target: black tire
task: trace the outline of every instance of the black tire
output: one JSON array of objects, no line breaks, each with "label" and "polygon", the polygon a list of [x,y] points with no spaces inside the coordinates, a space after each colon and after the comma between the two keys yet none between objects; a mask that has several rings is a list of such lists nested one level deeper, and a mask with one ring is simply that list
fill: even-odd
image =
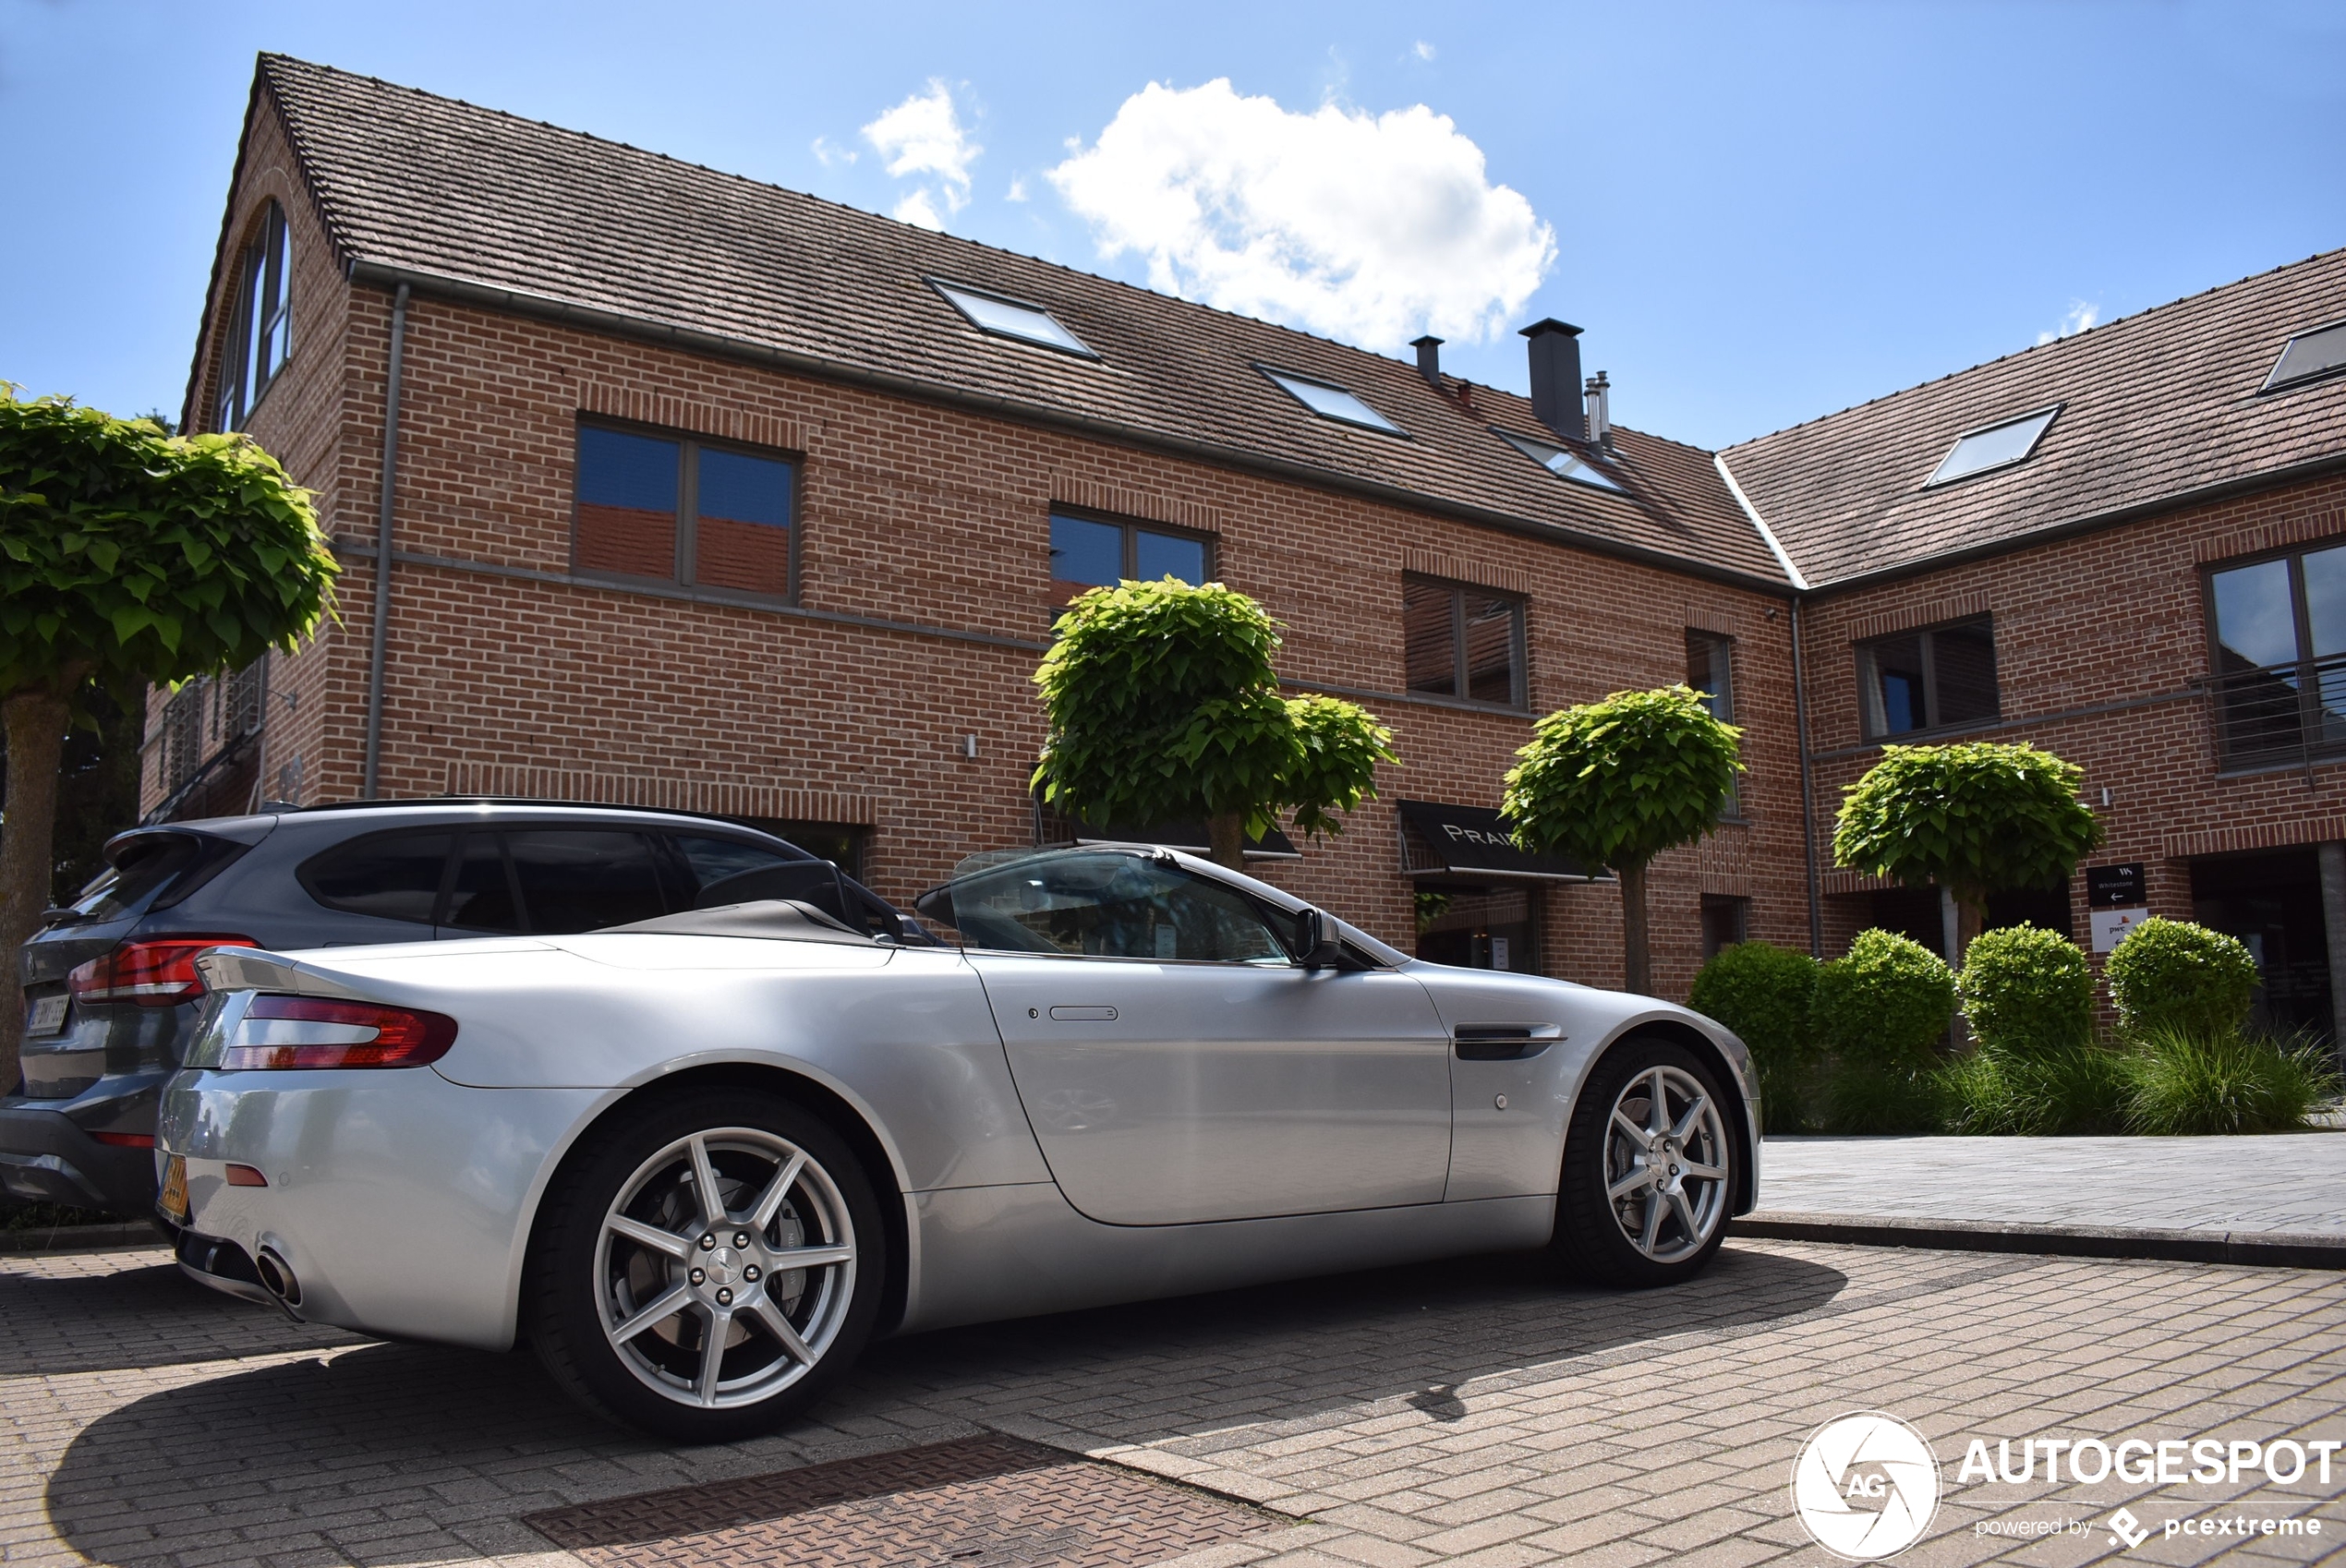
[{"label": "black tire", "polygon": [[[1574,1272],[1600,1284],[1643,1289],[1681,1283],[1705,1268],[1723,1236],[1744,1157],[1735,1119],[1742,1116],[1741,1100],[1723,1092],[1716,1067],[1685,1045],[1655,1036],[1633,1036],[1614,1043],[1597,1060],[1574,1105],[1563,1159],[1553,1249]],[[1648,1150],[1614,1127],[1613,1111],[1619,1104],[1640,1125],[1649,1125],[1655,1084],[1662,1085],[1667,1123],[1684,1122],[1698,1090],[1715,1115],[1708,1120],[1698,1114],[1683,1144],[1669,1140]],[[1614,1200],[1607,1188],[1636,1177],[1650,1161],[1658,1176]],[[1675,1204],[1656,1191],[1657,1185],[1685,1200]],[[1663,1212],[1654,1216],[1647,1205],[1658,1201]]]},{"label": "black tire", "polygon": [[[821,1119],[782,1095],[753,1091],[705,1088],[632,1105],[569,1159],[537,1224],[522,1303],[523,1324],[541,1361],[563,1389],[601,1417],[669,1439],[696,1443],[735,1441],[767,1431],[810,1405],[853,1363],[869,1336],[891,1260],[872,1184],[846,1143]],[[805,1159],[763,1231],[754,1228],[754,1205],[795,1154]],[[729,1218],[713,1225],[699,1210],[695,1139]],[[671,1235],[683,1254],[633,1236]],[[844,1250],[847,1260],[786,1267],[791,1257],[818,1260]],[[682,1305],[658,1320],[648,1312],[671,1298]],[[614,1343],[638,1318],[648,1325]]]}]

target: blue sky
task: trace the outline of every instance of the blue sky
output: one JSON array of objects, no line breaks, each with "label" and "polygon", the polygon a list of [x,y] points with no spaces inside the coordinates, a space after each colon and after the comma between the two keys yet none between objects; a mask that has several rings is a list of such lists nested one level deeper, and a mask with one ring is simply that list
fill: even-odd
[{"label": "blue sky", "polygon": [[398,6],[0,0],[0,98],[11,154],[0,166],[0,378],[124,412],[177,409],[256,50],[283,51],[650,148],[1135,282],[1158,283],[1395,354],[1430,320],[1448,323],[1447,368],[1504,387],[1526,382],[1518,325],[1551,314],[1583,326],[1587,367],[1611,374],[1617,421],[1709,446],[1735,441],[2014,350],[2089,318],[2102,321],[2346,242],[2346,6],[2119,3],[1456,5],[883,6],[407,4]]}]

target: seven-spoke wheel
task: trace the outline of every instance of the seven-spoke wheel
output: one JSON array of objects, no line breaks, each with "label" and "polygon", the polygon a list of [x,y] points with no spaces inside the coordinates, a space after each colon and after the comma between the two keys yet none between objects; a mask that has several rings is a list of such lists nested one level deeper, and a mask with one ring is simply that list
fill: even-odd
[{"label": "seven-spoke wheel", "polygon": [[1640,1285],[1673,1283],[1697,1272],[1719,1244],[1733,1199],[1739,1146],[1729,1131],[1729,1117],[1742,1115],[1739,1104],[1723,1096],[1712,1067],[1675,1042],[1639,1036],[1614,1045],[1599,1061],[1578,1097],[1566,1143],[1558,1209],[1555,1245],[1584,1271],[1610,1283]]},{"label": "seven-spoke wheel", "polygon": [[868,1334],[882,1263],[877,1210],[861,1168],[828,1128],[788,1101],[733,1092],[683,1096],[608,1138],[578,1161],[541,1228],[535,1280],[540,1312],[534,1337],[555,1375],[620,1418],[674,1436],[715,1441],[765,1429],[804,1405]]}]

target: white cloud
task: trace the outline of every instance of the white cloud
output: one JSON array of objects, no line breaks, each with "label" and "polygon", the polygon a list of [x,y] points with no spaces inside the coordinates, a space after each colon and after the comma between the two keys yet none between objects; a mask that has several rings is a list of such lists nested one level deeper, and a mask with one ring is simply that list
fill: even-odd
[{"label": "white cloud", "polygon": [[1436,47],[1429,42],[1419,39],[1412,46],[1412,52],[1419,60],[1430,62],[1436,57]]},{"label": "white cloud", "polygon": [[861,133],[885,160],[889,175],[920,179],[924,184],[901,200],[895,211],[900,219],[935,228],[944,227],[937,209],[941,201],[946,214],[957,211],[968,201],[972,165],[983,151],[960,121],[949,88],[941,78],[931,78],[923,91],[915,92],[861,128]]},{"label": "white cloud", "polygon": [[[914,189],[900,199],[892,210],[892,215],[901,222],[940,232],[946,228],[945,217],[937,211],[929,191],[925,187]],[[957,210],[960,203],[951,204]]]},{"label": "white cloud", "polygon": [[2041,345],[2087,331],[2095,325],[2098,318],[2098,306],[2094,303],[2075,299],[2056,328],[2038,332],[2036,344]]},{"label": "white cloud", "polygon": [[812,151],[821,164],[828,168],[840,163],[853,164],[859,159],[859,153],[854,150],[833,143],[826,136],[817,136],[811,145]]},{"label": "white cloud", "polygon": [[1378,116],[1328,103],[1310,115],[1287,111],[1268,97],[1240,98],[1227,78],[1183,90],[1155,83],[1128,99],[1089,151],[1080,150],[1047,174],[1070,208],[1089,222],[1103,258],[1132,251],[1146,259],[1151,286],[1361,344],[1389,348],[1427,331],[1456,340],[1486,339],[1511,322],[1556,256],[1555,235],[1518,191],[1488,181],[1482,151],[1447,118],[1421,104]]},{"label": "white cloud", "polygon": [[1029,191],[1024,176],[1013,176],[1006,192],[1006,199],[1013,202],[1024,202],[1030,199]]}]

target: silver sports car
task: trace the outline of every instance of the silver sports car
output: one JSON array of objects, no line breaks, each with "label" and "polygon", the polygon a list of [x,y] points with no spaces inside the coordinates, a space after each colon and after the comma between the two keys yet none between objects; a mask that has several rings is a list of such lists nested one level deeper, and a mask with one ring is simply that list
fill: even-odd
[{"label": "silver sports car", "polygon": [[959,947],[900,947],[783,900],[698,911],[592,935],[286,953],[223,948],[198,960],[212,992],[200,1041],[165,1093],[157,1159],[183,1266],[207,1283],[308,1320],[390,1337],[503,1349],[526,1336],[561,1383],[606,1416],[684,1440],[726,1440],[771,1426],[817,1395],[872,1336],[1479,1251],[1551,1247],[1579,1273],[1623,1285],[1666,1285],[1699,1271],[1756,1194],[1757,1104],[1742,1043],[1699,1014],[1642,996],[1414,960],[1270,886],[1153,846],[1105,846],[977,861],[917,904]]}]

